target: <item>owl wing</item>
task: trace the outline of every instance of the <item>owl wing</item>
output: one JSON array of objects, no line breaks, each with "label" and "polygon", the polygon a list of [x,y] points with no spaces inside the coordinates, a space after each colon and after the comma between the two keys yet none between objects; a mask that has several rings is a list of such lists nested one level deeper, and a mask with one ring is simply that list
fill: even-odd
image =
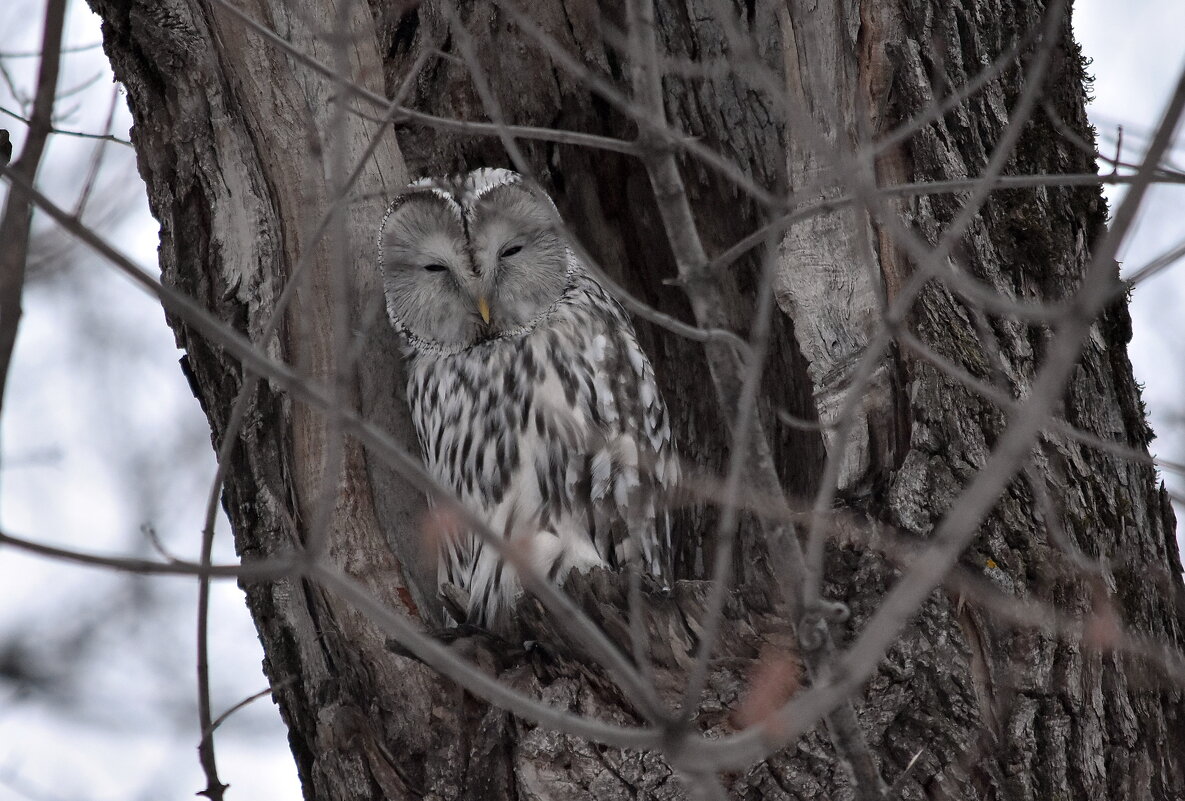
[{"label": "owl wing", "polygon": [[639,345],[625,311],[597,284],[589,287],[588,322],[575,364],[581,375],[568,379],[576,384],[575,406],[588,425],[580,459],[569,468],[568,489],[576,504],[583,507],[589,536],[602,560],[611,568],[624,568],[633,553],[637,553],[645,570],[664,582],[671,578],[670,518],[667,500],[678,480],[678,464],[671,438],[669,417],[650,362]]}]

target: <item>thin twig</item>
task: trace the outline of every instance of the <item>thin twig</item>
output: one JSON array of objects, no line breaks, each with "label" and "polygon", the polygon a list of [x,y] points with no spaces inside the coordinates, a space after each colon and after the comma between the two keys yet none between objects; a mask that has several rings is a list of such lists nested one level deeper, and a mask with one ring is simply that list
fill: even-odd
[{"label": "thin twig", "polygon": [[222,579],[235,578],[247,580],[269,580],[293,574],[296,563],[294,559],[282,557],[243,564],[207,565],[179,560],[161,562],[129,557],[106,556],[53,546],[40,542],[0,532],[0,546],[10,546],[18,550],[40,556],[81,565],[109,569],[141,575],[204,576]]},{"label": "thin twig", "polygon": [[[1103,154],[1092,144],[1075,131],[1071,127],[1057,112],[1051,100],[1045,100],[1041,106],[1057,133],[1081,151],[1095,159],[1112,166],[1112,175],[1116,174],[1119,168],[1137,169],[1140,164],[1121,160],[1124,125],[1118,126],[1115,156],[1109,157]],[[1181,171],[1163,163],[1158,166],[1158,174],[1170,177],[1178,177],[1182,175]]]},{"label": "thin twig", "polygon": [[[38,51],[0,51],[0,59],[41,58],[46,51],[43,49]],[[84,45],[65,46],[58,49],[59,54],[67,54],[81,52],[101,48],[103,44],[102,41]]]},{"label": "thin twig", "polygon": [[[1027,629],[1037,629],[1054,634],[1081,647],[1146,659],[1175,685],[1185,687],[1185,654],[1143,633],[1130,631],[1117,620],[1104,630],[1091,631],[1092,618],[1067,613],[1050,601],[1007,593],[985,576],[961,565],[955,565],[942,580],[942,586],[965,601],[981,607],[985,613]],[[860,520],[847,527],[846,533],[905,569],[925,556],[926,547],[912,537],[899,535],[879,524],[873,524],[873,531],[864,531],[868,520]],[[1092,578],[1100,574],[1100,566],[1082,554],[1083,563],[1072,557],[1076,567]]]},{"label": "thin twig", "polygon": [[202,741],[207,740],[217,728],[233,715],[252,703],[267,696],[276,694],[280,690],[286,688],[294,683],[294,678],[288,677],[266,688],[243,699],[229,708],[211,722],[210,727],[202,731]]},{"label": "thin twig", "polygon": [[722,502],[722,513],[715,532],[715,552],[713,556],[711,583],[697,651],[682,701],[681,725],[688,725],[698,706],[700,696],[706,684],[711,655],[717,641],[723,618],[723,607],[731,580],[734,547],[740,520],[738,499],[750,452],[761,380],[768,352],[774,306],[773,289],[777,269],[776,248],[768,247],[758,290],[757,309],[750,342],[752,355],[747,363],[731,431],[730,449]]},{"label": "thin twig", "polygon": [[[110,142],[130,147],[134,146],[130,141],[110,134],[98,134],[59,128],[50,124],[46,132],[52,134]],[[33,126],[36,115],[31,118],[27,118],[5,107],[0,106],[0,112],[27,125]]]},{"label": "thin twig", "polygon": [[445,645],[418,630],[417,625],[397,615],[372,596],[359,584],[343,574],[318,564],[305,575],[303,560],[291,559],[262,561],[244,565],[212,565],[204,567],[196,563],[161,563],[144,560],[96,556],[46,545],[0,532],[0,545],[9,545],[31,553],[89,566],[148,575],[209,576],[228,579],[273,580],[282,577],[296,578],[304,575],[348,599],[425,663],[489,700],[526,720],[596,742],[637,750],[655,748],[662,739],[662,731],[619,726],[575,715],[519,693],[461,659]]},{"label": "thin twig", "polygon": [[[100,172],[108,140],[100,140],[95,144],[85,180],[74,209],[74,216],[81,219],[86,206],[93,191]],[[111,96],[103,128],[106,133],[110,134],[119,98],[119,88],[112,88]]]},{"label": "thin twig", "polygon": [[[1171,248],[1135,270],[1123,282],[1128,286],[1134,286],[1146,281],[1162,271],[1174,265],[1185,257],[1185,238]],[[1117,290],[1117,296],[1123,293]]]}]

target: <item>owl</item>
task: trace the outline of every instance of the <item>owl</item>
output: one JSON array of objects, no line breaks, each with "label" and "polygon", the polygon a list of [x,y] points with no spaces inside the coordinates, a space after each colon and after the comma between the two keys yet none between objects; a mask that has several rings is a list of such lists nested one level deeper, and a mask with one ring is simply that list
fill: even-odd
[{"label": "owl", "polygon": [[[512,170],[480,169],[447,179],[427,178],[412,183],[390,204],[379,230],[379,256],[389,320],[401,334],[408,370],[407,398],[428,471],[546,579],[560,585],[572,569],[584,571],[598,565],[620,570],[632,559],[662,583],[669,582],[671,553],[666,497],[679,478],[667,411],[648,360],[623,309],[587,270],[556,226],[557,213],[549,198]],[[453,525],[440,540],[438,582],[457,586],[467,595],[467,623],[504,631],[523,588],[514,568],[472,531]]]}]

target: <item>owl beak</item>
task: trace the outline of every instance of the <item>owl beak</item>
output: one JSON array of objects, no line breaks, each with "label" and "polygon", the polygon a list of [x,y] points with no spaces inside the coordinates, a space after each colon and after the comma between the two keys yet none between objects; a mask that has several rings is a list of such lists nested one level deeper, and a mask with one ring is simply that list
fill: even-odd
[{"label": "owl beak", "polygon": [[479,296],[477,302],[478,310],[484,322],[488,325],[490,321],[490,310],[487,299],[483,296]]}]

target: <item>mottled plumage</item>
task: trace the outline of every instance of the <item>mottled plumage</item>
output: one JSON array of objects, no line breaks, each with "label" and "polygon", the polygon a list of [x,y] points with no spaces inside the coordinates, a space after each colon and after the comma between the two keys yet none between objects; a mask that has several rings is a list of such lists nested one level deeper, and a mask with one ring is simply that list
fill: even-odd
[{"label": "mottled plumage", "polygon": [[[661,580],[669,580],[670,534],[664,496],[678,478],[667,413],[651,367],[623,310],[585,269],[553,224],[554,209],[543,194],[529,189],[517,173],[484,168],[452,179],[424,179],[414,183],[392,203],[379,234],[380,259],[391,322],[403,334],[409,370],[408,399],[427,468],[495,531],[521,549],[540,573],[560,582],[571,568],[623,567],[633,547],[639,548],[642,566]],[[521,589],[513,570],[472,532],[449,531],[442,546],[438,578],[469,593],[469,622],[500,628]]]}]

